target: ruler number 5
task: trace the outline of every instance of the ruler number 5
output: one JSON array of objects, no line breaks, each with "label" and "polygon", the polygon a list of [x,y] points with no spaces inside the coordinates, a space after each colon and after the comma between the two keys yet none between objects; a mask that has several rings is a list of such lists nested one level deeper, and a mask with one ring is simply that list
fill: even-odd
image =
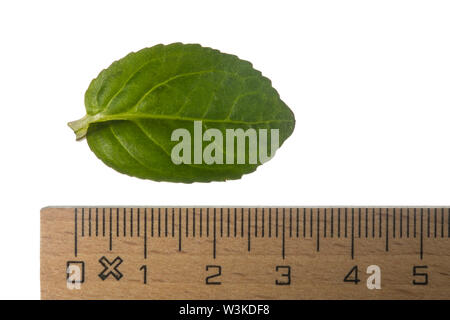
[{"label": "ruler number 5", "polygon": [[424,270],[428,269],[428,266],[414,266],[413,269],[413,276],[416,277],[422,277],[422,280],[418,280],[414,279],[413,282],[414,285],[428,285],[428,273]]}]

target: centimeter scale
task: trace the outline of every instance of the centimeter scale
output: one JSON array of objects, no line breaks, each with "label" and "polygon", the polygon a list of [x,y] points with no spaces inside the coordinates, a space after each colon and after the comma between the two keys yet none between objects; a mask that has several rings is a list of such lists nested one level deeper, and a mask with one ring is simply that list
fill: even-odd
[{"label": "centimeter scale", "polygon": [[41,210],[41,299],[450,299],[450,208],[364,208],[350,207],[342,208],[250,207],[138,207],[134,208],[84,207],[48,207]]}]

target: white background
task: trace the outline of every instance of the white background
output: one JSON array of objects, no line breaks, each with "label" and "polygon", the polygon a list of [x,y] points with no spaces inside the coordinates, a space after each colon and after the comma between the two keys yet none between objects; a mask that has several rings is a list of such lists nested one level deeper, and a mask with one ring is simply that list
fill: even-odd
[{"label": "white background", "polygon": [[[37,1],[3,1],[0,5],[0,129],[1,143],[0,168],[0,298],[39,298],[39,209],[49,205],[450,205],[450,150],[449,146],[450,92],[450,2],[446,1],[236,1],[44,1]],[[78,142],[66,123],[85,115],[83,97],[90,81],[104,68],[129,52],[160,43],[166,44],[178,41],[213,47],[250,61],[269,78],[296,116],[296,130],[272,160],[241,180],[219,183],[183,185],[140,180],[119,174],[101,163],[89,149],[86,141]]]}]

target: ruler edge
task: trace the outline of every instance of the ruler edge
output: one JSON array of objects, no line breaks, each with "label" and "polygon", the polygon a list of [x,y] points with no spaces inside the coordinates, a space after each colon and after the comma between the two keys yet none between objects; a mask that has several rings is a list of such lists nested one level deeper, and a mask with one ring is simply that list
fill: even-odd
[{"label": "ruler edge", "polygon": [[[232,206],[228,205],[224,206],[193,206],[195,205],[187,206],[160,206],[156,205],[150,206],[143,205],[137,206],[91,206],[85,206],[81,205],[73,206],[69,205],[65,206],[60,206],[57,205],[53,206],[46,206],[41,208],[40,211],[39,256],[39,271],[40,277],[39,281],[40,285],[40,300],[51,300],[43,296],[43,293],[46,292],[43,285],[43,277],[42,275],[43,271],[41,267],[42,251],[42,243],[43,225],[42,221],[44,216],[48,210],[61,209],[90,208],[131,208],[183,208],[187,209],[198,208],[245,208],[249,209],[270,208],[300,208],[311,209],[344,208],[353,208],[382,209],[405,208],[412,209],[416,208],[427,209],[436,209],[434,208],[450,209],[450,206],[353,206],[345,206],[341,205],[337,206],[271,206],[267,205],[247,206]],[[409,301],[417,301],[416,299],[412,299]]]},{"label": "ruler edge", "polygon": [[236,205],[190,205],[186,206],[180,205],[169,206],[165,205],[164,206],[156,205],[142,205],[136,206],[118,205],[102,205],[98,206],[92,205],[74,205],[60,206],[57,205],[53,206],[46,206],[41,208],[40,211],[41,214],[45,212],[50,209],[64,209],[87,208],[114,208],[112,209],[118,208],[122,209],[135,208],[179,208],[183,209],[186,208],[190,209],[201,208],[244,208],[249,209],[272,208],[297,208],[314,209],[351,208],[372,209],[370,208],[379,209],[387,209],[402,208],[415,209],[413,208],[421,209],[419,208],[426,209],[440,209],[438,208],[450,209],[450,205],[436,206],[410,206],[406,205],[398,206],[393,205],[389,206],[370,206],[366,205],[362,206],[355,205],[321,206],[303,206],[295,205],[289,206],[267,205],[244,205],[240,206]]}]

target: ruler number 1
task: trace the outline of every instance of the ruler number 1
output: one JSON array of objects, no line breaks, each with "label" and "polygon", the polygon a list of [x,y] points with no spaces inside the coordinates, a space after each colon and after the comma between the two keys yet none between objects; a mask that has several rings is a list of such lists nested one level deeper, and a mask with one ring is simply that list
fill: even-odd
[{"label": "ruler number 1", "polygon": [[147,267],[146,265],[142,265],[140,269],[138,270],[143,271],[143,283],[146,284],[147,284]]}]

